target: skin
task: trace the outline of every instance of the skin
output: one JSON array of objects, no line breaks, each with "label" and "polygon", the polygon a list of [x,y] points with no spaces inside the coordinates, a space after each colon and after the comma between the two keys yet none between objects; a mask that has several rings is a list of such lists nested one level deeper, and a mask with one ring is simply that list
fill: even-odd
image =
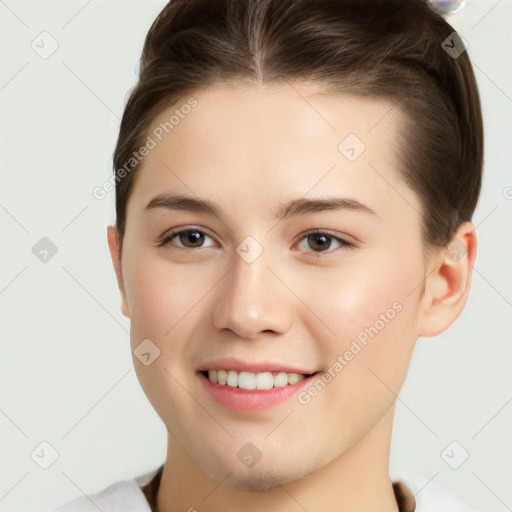
[{"label": "skin", "polygon": [[[405,118],[384,101],[323,93],[307,83],[262,87],[243,84],[219,85],[193,95],[199,103],[145,158],[128,202],[126,230],[122,245],[115,227],[108,227],[108,241],[122,299],[122,312],[131,319],[131,351],[148,338],[160,349],[160,356],[147,367],[134,357],[134,365],[142,388],[169,431],[167,457],[158,496],[158,509],[164,511],[262,511],[398,511],[389,476],[389,451],[396,397],[404,381],[417,337],[438,335],[454,322],[467,302],[476,250],[476,236],[472,222],[463,223],[455,234],[466,255],[455,261],[439,248],[427,259],[421,240],[421,201],[397,174],[398,130]],[[217,357],[235,356],[246,361],[274,360],[316,372],[326,372],[359,334],[398,303],[401,309],[368,343],[307,405],[293,398],[263,413],[237,413],[217,403],[204,391],[195,369]],[[349,209],[325,211],[281,219],[273,215],[283,203],[296,198],[323,198],[344,196],[366,204],[376,215]],[[222,215],[155,208],[145,212],[146,204],[161,193],[185,194],[215,202]],[[337,148],[348,134],[357,134],[367,149],[352,163]],[[176,227],[199,230],[206,237],[195,244],[182,235],[164,246],[157,245],[163,234]],[[235,250],[248,235],[257,240],[264,252],[249,264]],[[263,456],[251,469],[242,464],[236,454],[249,441]],[[312,229],[323,230],[354,245],[348,248],[330,237],[317,243],[304,234]],[[176,105],[157,116],[150,130],[169,119]]]}]

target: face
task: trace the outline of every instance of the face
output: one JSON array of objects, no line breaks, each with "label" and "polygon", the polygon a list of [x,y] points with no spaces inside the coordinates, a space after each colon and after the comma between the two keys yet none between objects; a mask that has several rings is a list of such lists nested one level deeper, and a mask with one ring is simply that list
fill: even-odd
[{"label": "face", "polygon": [[[389,426],[396,395],[404,380],[418,331],[417,313],[424,271],[419,198],[399,179],[397,157],[399,150],[397,131],[403,119],[387,102],[321,93],[306,83],[262,88],[244,85],[216,86],[194,95],[194,108],[183,109],[161,141],[154,135],[189,98],[158,115],[148,133],[157,144],[145,158],[129,199],[121,262],[125,313],[131,318],[131,340],[135,368],[143,389],[169,431],[171,440],[205,476],[235,488],[263,488],[298,479],[339,460]],[[146,353],[144,365],[135,354]]]}]

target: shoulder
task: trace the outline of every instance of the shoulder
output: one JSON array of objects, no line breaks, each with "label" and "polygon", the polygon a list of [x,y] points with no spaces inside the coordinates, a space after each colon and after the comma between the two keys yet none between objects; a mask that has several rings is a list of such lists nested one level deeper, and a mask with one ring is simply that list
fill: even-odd
[{"label": "shoulder", "polygon": [[411,473],[391,475],[394,481],[400,481],[406,485],[412,492],[416,500],[416,507],[415,512],[479,512],[479,511],[467,505],[458,497],[450,491],[443,487],[419,475]]},{"label": "shoulder", "polygon": [[52,512],[98,512],[99,509],[105,512],[152,512],[140,487],[150,480],[156,471],[154,470],[139,477],[117,482],[97,493],[81,496],[57,508]]}]

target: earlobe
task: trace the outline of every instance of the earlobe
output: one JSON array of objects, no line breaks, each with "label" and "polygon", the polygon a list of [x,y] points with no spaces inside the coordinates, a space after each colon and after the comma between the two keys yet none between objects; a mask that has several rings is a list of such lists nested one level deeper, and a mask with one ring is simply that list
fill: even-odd
[{"label": "earlobe", "polygon": [[107,239],[112,261],[120,293],[121,293],[121,311],[124,316],[130,318],[129,308],[128,308],[125,291],[123,275],[122,274],[120,234],[114,226],[107,226]]},{"label": "earlobe", "polygon": [[439,251],[433,260],[434,264],[426,278],[424,295],[420,303],[419,330],[419,335],[425,337],[435,336],[446,330],[458,317],[466,305],[469,294],[474,264],[476,256],[477,242],[475,227],[472,222],[465,222],[460,225],[450,243],[447,247]]}]

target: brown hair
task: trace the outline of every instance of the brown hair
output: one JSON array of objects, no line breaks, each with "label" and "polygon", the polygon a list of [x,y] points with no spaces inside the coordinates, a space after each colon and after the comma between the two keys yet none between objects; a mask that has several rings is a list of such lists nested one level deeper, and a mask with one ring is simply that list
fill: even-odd
[{"label": "brown hair", "polygon": [[[423,239],[426,247],[446,247],[460,223],[472,218],[480,194],[483,162],[483,124],[478,89],[468,54],[464,50],[459,56],[446,52],[461,42],[453,37],[454,29],[422,0],[171,0],[161,12],[149,30],[144,44],[138,81],[127,101],[114,154],[114,171],[116,175],[116,226],[122,239],[126,224],[126,206],[141,163],[132,156],[144,143],[150,123],[161,112],[185,96],[213,84],[221,84],[237,80],[256,85],[298,80],[314,83],[330,91],[389,100],[405,115],[406,121],[400,128],[399,172],[405,181],[419,197],[423,208]],[[126,162],[131,162],[131,168],[126,172]]]}]

